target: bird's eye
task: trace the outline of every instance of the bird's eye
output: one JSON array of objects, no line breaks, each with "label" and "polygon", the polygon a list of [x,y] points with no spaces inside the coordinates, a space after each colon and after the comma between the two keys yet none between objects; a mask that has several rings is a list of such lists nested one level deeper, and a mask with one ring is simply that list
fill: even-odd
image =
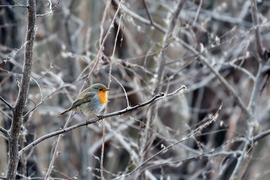
[{"label": "bird's eye", "polygon": [[102,88],[100,88],[99,91],[102,91]]}]

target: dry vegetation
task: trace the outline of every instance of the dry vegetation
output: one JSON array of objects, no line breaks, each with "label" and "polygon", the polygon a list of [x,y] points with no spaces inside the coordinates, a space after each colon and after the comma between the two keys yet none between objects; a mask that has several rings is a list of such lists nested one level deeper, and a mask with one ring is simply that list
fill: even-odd
[{"label": "dry vegetation", "polygon": [[[103,0],[32,0],[10,1],[0,0],[0,179],[157,179],[184,180],[203,179],[207,180],[248,179],[269,179],[270,169],[269,153],[270,115],[269,80],[270,72],[269,59],[270,37],[269,32],[270,2],[265,0],[258,2],[254,0],[144,0],[137,1]],[[91,123],[87,128],[82,114],[73,112],[63,116],[58,115],[71,104],[81,90],[96,82],[101,82],[110,88],[108,105],[103,120],[91,119]]]}]

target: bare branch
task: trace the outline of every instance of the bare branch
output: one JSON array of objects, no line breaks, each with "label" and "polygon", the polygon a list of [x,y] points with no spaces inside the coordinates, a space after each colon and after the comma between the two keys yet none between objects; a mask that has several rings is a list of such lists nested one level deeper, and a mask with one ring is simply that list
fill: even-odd
[{"label": "bare branch", "polygon": [[239,173],[241,169],[242,163],[243,163],[245,158],[243,157],[246,156],[246,152],[248,149],[249,143],[245,143],[245,145],[241,154],[240,158],[238,158],[237,163],[232,174],[230,178],[230,180],[235,180],[237,177],[237,179],[241,179],[243,177],[241,176],[237,176]]},{"label": "bare branch", "polygon": [[[167,1],[158,1],[144,0],[138,1],[104,0],[100,3],[89,1],[61,1],[45,0],[39,6],[40,11],[36,13],[36,21],[40,15],[45,17],[36,22],[36,39],[34,43],[33,60],[29,91],[21,118],[22,122],[18,138],[19,163],[14,179],[37,179],[41,171],[40,166],[35,173],[31,167],[34,150],[41,156],[41,160],[33,163],[49,163],[42,179],[70,179],[74,178],[89,179],[157,179],[176,178],[197,179],[201,177],[212,179],[231,179],[239,180],[246,176],[255,179],[266,177],[270,170],[253,168],[267,164],[267,145],[263,142],[270,137],[267,119],[269,110],[270,52],[267,48],[267,40],[270,36],[268,32],[270,23],[267,17],[267,10],[261,8],[261,4],[252,0],[238,2],[228,1],[210,6],[204,0],[190,1],[185,0]],[[19,99],[24,69],[24,52],[28,43],[27,34],[15,33],[20,29],[26,29],[28,8],[15,7],[17,5],[27,5],[28,1],[12,0],[6,5],[16,5],[12,7],[0,7],[5,18],[0,27],[7,36],[1,39],[0,52],[0,116],[0,140],[10,146],[12,130],[3,124],[14,122],[14,108]],[[95,82],[107,83],[109,104],[103,113],[105,119],[78,115],[74,110],[66,116],[57,117],[60,111],[76,97],[76,91],[80,92],[90,84]],[[220,101],[224,101],[224,105],[218,116],[218,122],[209,123],[217,111]],[[263,151],[260,157],[253,157],[257,144]],[[4,160],[9,161],[11,148],[7,147]],[[77,157],[83,160],[69,164],[73,159],[66,156]],[[147,105],[140,106],[156,96],[160,96]],[[65,121],[56,129],[51,127],[60,123],[59,118]],[[62,141],[69,135],[68,141],[72,146]],[[247,167],[256,173],[249,175]],[[79,136],[73,137],[75,131],[80,131]],[[7,171],[0,178],[7,179]],[[179,95],[183,89],[186,96]],[[178,88],[183,84],[189,88]],[[191,171],[185,171],[190,164]],[[44,68],[45,63],[51,67]],[[63,81],[74,81],[69,84]],[[63,151],[66,147],[71,151]],[[119,158],[123,161],[113,161]],[[41,149],[44,145],[49,148]],[[192,164],[196,165],[195,172]],[[51,26],[47,21],[55,25]]]},{"label": "bare branch", "polygon": [[[170,23],[165,35],[165,39],[162,46],[163,49],[166,49],[169,45],[173,39],[173,33],[176,26],[177,20],[178,22],[178,17],[182,8],[183,8],[184,4],[186,1],[187,0],[182,0],[181,2],[180,0],[177,6],[177,7],[172,15]],[[163,71],[165,67],[166,61],[165,53],[163,50],[160,57],[160,63],[158,67],[157,76],[158,74],[157,78],[158,78],[154,88],[156,88],[155,92],[156,94],[159,90],[160,92],[161,87],[157,88],[162,80],[163,76]]]},{"label": "bare branch", "polygon": [[[161,53],[158,61],[157,68],[158,68],[156,72],[155,82],[153,86],[153,94],[157,94],[161,91],[162,85],[160,85],[164,78],[164,70],[166,62],[166,55],[165,49],[169,46],[173,39],[173,35],[174,31],[175,30],[179,15],[186,1],[187,0],[183,0],[178,2],[170,20],[169,26],[166,32],[162,46],[163,51]],[[140,163],[142,163],[147,156],[146,151],[147,153],[146,149],[152,145],[154,139],[154,135],[149,131],[150,127],[154,121],[156,117],[157,113],[157,106],[152,106],[154,107],[150,107],[149,113],[147,115],[147,121],[145,129],[143,132],[141,141],[140,154]],[[136,173],[135,179],[138,179],[140,174]]]},{"label": "bare branch", "polygon": [[[256,78],[254,86],[250,100],[249,105],[250,110],[251,108],[251,113],[254,114],[256,110],[256,102],[260,94],[260,87],[262,84],[263,79],[264,75],[264,69],[265,63],[268,59],[269,58],[269,54],[264,52],[264,50],[262,44],[260,32],[260,28],[258,20],[257,11],[257,4],[256,0],[251,0],[252,12],[252,19],[254,27],[255,39],[257,48],[257,52],[261,58],[259,62],[260,62],[259,67]],[[254,122],[254,117],[253,120]]]},{"label": "bare branch", "polygon": [[1,132],[8,138],[9,138],[9,134],[7,130],[0,126],[0,132]]},{"label": "bare branch", "polygon": [[59,1],[57,4],[52,7],[52,4],[51,0],[47,0],[49,1],[49,11],[47,13],[41,14],[37,14],[36,16],[38,17],[42,17],[52,14],[53,10],[59,5]]},{"label": "bare branch", "polygon": [[194,19],[193,26],[196,24],[198,17],[200,11],[202,6],[202,0],[200,0],[199,6],[198,6],[195,18]]},{"label": "bare branch", "polygon": [[127,107],[130,107],[130,104],[128,98],[127,93],[125,89],[121,83],[117,80],[118,79],[113,76],[113,75],[109,75],[114,78],[116,82],[120,85],[124,92],[125,97],[126,99]]},{"label": "bare branch", "polygon": [[107,114],[103,115],[102,117],[96,118],[87,122],[85,122],[79,123],[70,127],[60,130],[57,131],[43,136],[34,141],[22,149],[21,149],[19,153],[19,157],[21,157],[24,153],[32,148],[41,142],[47,139],[55,136],[61,134],[65,133],[77,128],[91,124],[95,123],[103,119],[110,117],[118,116],[145,106],[152,103],[152,102],[163,99],[165,97],[169,97],[172,96],[177,95],[183,91],[187,89],[187,87],[183,85],[177,90],[172,93],[166,95],[163,93],[161,93],[155,96],[149,100],[145,102],[132,107],[128,107],[122,110]]},{"label": "bare branch", "polygon": [[[114,21],[115,21],[119,11],[120,11],[123,0],[121,0],[120,4],[119,4],[114,16],[114,17],[106,34],[101,44],[98,52],[97,55],[96,61],[92,69],[87,77],[84,81],[84,82],[80,91],[81,92],[83,91],[86,85],[98,64],[100,59],[101,59],[100,56],[106,41],[109,35],[111,30],[113,27]],[[61,140],[61,136],[59,136],[57,140],[56,146],[54,152],[54,156],[53,154],[52,161],[50,163],[48,170],[46,174],[45,179],[48,179],[51,172],[54,161],[56,157],[57,152],[60,140]],[[70,115],[63,128],[65,130],[67,127],[71,119],[75,114],[75,112],[72,112]]]},{"label": "bare branch", "polygon": [[269,135],[270,135],[270,130],[266,130],[268,131],[265,131],[255,136],[253,139],[254,142],[258,141],[263,138]]},{"label": "bare branch", "polygon": [[13,120],[11,116],[10,116],[5,112],[1,109],[0,108],[0,112],[6,116],[6,117],[12,121]]},{"label": "bare branch", "polygon": [[257,13],[257,4],[256,0],[250,0],[251,2],[251,9],[252,19],[253,25],[255,29],[254,28],[255,39],[257,50],[257,51],[261,58],[263,56],[264,50],[262,44],[262,42],[260,32],[260,27],[258,18]]},{"label": "bare branch", "polygon": [[[201,134],[202,130],[211,124],[216,121],[220,113],[222,106],[223,108],[223,102],[221,105],[213,116],[206,122],[194,130],[190,133],[184,138],[183,139],[176,142],[164,148],[146,160],[137,167],[134,169],[129,173],[125,175],[121,176],[118,178],[116,179],[123,179],[121,178],[129,176],[131,175],[137,171],[142,167],[148,162],[156,157],[161,154],[167,151],[171,148],[178,144],[183,142],[190,138],[199,134]],[[200,156],[203,154],[199,155]]]},{"label": "bare branch", "polygon": [[24,5],[0,5],[0,8],[7,7],[12,9],[13,8],[18,8],[16,7],[21,8],[28,8],[28,6]]},{"label": "bare branch", "polygon": [[[249,103],[249,107],[251,114],[250,112],[251,115],[249,119],[249,132],[246,139],[250,140],[254,138],[253,137],[259,133],[260,129],[259,124],[256,117],[257,107],[257,101],[259,97],[260,93],[260,88],[262,84],[263,80],[263,68],[265,64],[269,57],[267,52],[265,54],[262,44],[260,32],[260,28],[258,20],[257,11],[257,4],[256,0],[249,0],[251,1],[252,13],[252,18],[254,29],[257,52],[259,55],[261,59],[259,61],[259,68],[257,74]],[[242,179],[242,175],[243,176],[250,161],[251,160],[246,160],[246,154],[252,155],[255,147],[250,141],[247,141],[246,143],[245,141],[243,152],[239,158],[238,158],[236,166],[230,178],[230,180],[238,179],[238,180]]]},{"label": "bare branch", "polygon": [[[126,6],[122,5],[122,7],[123,11],[124,11],[128,14],[135,19],[136,19],[141,22],[148,25],[153,25],[156,29],[163,33],[166,33],[166,29],[165,29],[161,26],[158,24],[154,22],[152,23],[154,24],[150,23],[152,22],[142,17],[128,9]],[[119,1],[117,0],[114,1],[118,4],[119,4]]]},{"label": "bare branch", "polygon": [[14,110],[14,114],[12,123],[11,128],[10,140],[9,145],[9,158],[8,169],[6,178],[9,179],[15,179],[19,158],[18,154],[19,148],[18,146],[19,134],[22,123],[22,120],[23,110],[25,106],[28,96],[30,81],[31,75],[31,71],[33,60],[33,49],[35,37],[36,30],[35,26],[36,18],[36,7],[35,0],[28,0],[28,20],[27,39],[26,37],[27,44],[26,44],[24,61],[23,76],[21,82],[20,90],[18,95],[16,104]]},{"label": "bare branch", "polygon": [[106,5],[103,13],[102,18],[100,25],[100,31],[99,46],[101,47],[103,35],[104,28],[104,24],[106,17],[108,9],[111,3],[111,2],[112,1],[108,0],[106,1]]},{"label": "bare branch", "polygon": [[[100,176],[101,174],[101,180],[105,179],[104,178],[104,169],[103,165],[104,161],[104,156],[105,138],[105,133],[106,135],[105,129],[105,125],[106,121],[102,121],[103,131],[103,136],[102,138],[103,140],[101,152],[100,170],[101,171]],[[99,45],[101,48],[102,38],[103,38],[104,24],[108,9],[111,3],[111,1],[109,0],[107,0],[105,8],[100,26],[100,32]],[[113,60],[116,45],[114,45],[113,53],[112,55],[112,59],[110,63],[110,69],[109,73],[111,76],[111,72]],[[118,27],[117,36],[116,34],[115,40],[115,44],[116,44],[120,27]],[[109,81],[108,88],[110,88],[110,79]],[[106,107],[105,111],[105,113],[107,109]],[[122,15],[120,18],[121,19]],[[111,25],[113,25],[112,23]]]},{"label": "bare branch", "polygon": [[[215,70],[203,55],[199,54],[198,57],[202,62],[204,64],[208,67],[211,71],[219,80],[227,89],[232,95],[233,95],[234,99],[239,106],[242,110],[247,118],[249,118],[251,117],[250,113],[247,108],[243,101],[242,100],[238,95],[230,84],[220,75],[218,71]],[[186,43],[181,39],[178,39],[181,44],[187,49],[190,51],[195,54],[198,54],[198,52],[192,47]]]},{"label": "bare branch", "polygon": [[12,111],[14,110],[12,106],[2,97],[0,95],[0,100],[4,102]]},{"label": "bare branch", "polygon": [[[158,24],[154,21],[149,11],[147,4],[145,0],[143,0],[143,3],[147,13],[148,17],[150,21],[150,25],[151,25],[157,29],[158,30],[164,33],[165,33],[164,29]],[[130,14],[132,14],[131,12]]]},{"label": "bare branch", "polygon": [[122,4],[123,0],[121,0],[116,11],[112,21],[106,34],[102,42],[98,52],[97,55],[96,61],[92,69],[89,74],[85,80],[80,92],[85,88],[86,84],[94,71],[97,66],[98,63],[101,58],[100,59],[101,52],[102,52],[106,41],[109,35],[111,30],[113,27],[114,21],[115,21],[119,11],[120,11]]}]

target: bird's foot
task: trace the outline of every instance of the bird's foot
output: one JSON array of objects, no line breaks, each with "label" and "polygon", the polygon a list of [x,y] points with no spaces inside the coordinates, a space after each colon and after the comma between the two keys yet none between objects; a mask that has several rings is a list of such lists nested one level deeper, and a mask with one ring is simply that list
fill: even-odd
[{"label": "bird's foot", "polygon": [[98,122],[101,122],[99,121],[103,119],[103,115],[98,115],[92,114],[96,117],[99,118]]}]

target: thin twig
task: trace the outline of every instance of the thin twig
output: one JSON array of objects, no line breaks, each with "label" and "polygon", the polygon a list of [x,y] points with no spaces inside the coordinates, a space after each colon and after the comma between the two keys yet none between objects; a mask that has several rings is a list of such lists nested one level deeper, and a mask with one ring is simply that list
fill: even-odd
[{"label": "thin twig", "polygon": [[26,5],[0,5],[0,8],[7,7],[12,9],[13,8],[18,8],[16,7],[21,8],[30,8]]},{"label": "thin twig", "polygon": [[147,4],[145,0],[143,0],[143,3],[147,13],[149,19],[152,26],[156,27],[157,29],[161,30],[159,26],[155,26],[156,24],[156,23],[153,19],[149,11]]},{"label": "thin twig", "polygon": [[200,0],[199,6],[198,6],[196,14],[194,20],[193,25],[194,27],[197,21],[198,16],[202,6],[202,0]]},{"label": "thin twig", "polygon": [[[58,149],[60,141],[62,136],[61,137],[61,132],[59,136],[57,139],[54,152],[52,158],[51,162],[50,163],[49,167],[47,171],[44,179],[47,180],[49,177],[53,167],[54,162],[58,154]],[[63,128],[65,130],[70,122],[72,118],[76,113],[74,112],[72,112],[66,122]]]},{"label": "thin twig", "polygon": [[[166,29],[165,29],[161,26],[158,24],[154,22],[153,23],[152,25],[151,22],[151,21],[144,18],[133,12],[126,7],[127,6],[122,5],[122,7],[123,11],[124,11],[128,14],[135,19],[136,19],[141,22],[145,24],[154,26],[156,29],[163,33],[166,33]],[[115,0],[116,4],[119,4],[119,1],[117,0]]]},{"label": "thin twig", "polygon": [[[104,119],[102,122],[102,129],[103,131],[102,136],[102,140],[101,157],[100,164],[101,180],[103,180],[104,176],[104,169],[103,164],[104,160],[104,156],[105,140],[106,130],[105,125],[106,127],[106,122]],[[110,4],[110,0],[107,0],[107,1],[104,13],[103,12],[103,16],[100,27],[100,38],[99,43],[101,46],[101,42],[103,35],[103,29],[104,23],[106,16],[106,14]],[[115,38],[115,42],[114,44],[112,56],[110,64],[109,75],[111,75],[112,70],[112,66],[115,52],[117,40],[120,29],[120,25],[118,27],[117,33]],[[110,89],[111,80],[111,76],[109,76],[108,87]],[[120,23],[121,23],[122,14],[120,17]],[[106,106],[105,113],[107,112],[107,108]],[[111,25],[113,25],[112,23]]]},{"label": "thin twig", "polygon": [[242,164],[244,160],[244,158],[246,154],[246,152],[248,148],[249,143],[250,142],[246,143],[245,144],[240,157],[237,159],[237,163],[232,174],[230,178],[230,180],[234,180],[236,179],[239,172],[241,168]]},{"label": "thin twig", "polygon": [[6,117],[12,121],[13,120],[11,116],[10,116],[5,112],[1,109],[0,108],[0,112],[6,116]]},{"label": "thin twig", "polygon": [[103,35],[104,29],[104,24],[106,17],[108,9],[111,3],[111,2],[112,1],[108,0],[106,1],[106,5],[103,13],[102,18],[100,25],[100,35],[99,42],[99,46],[101,46],[102,42]]},{"label": "thin twig", "polygon": [[113,77],[116,81],[121,87],[123,89],[126,100],[127,103],[127,107],[130,107],[130,104],[128,98],[127,93],[125,89],[121,83],[119,82],[120,81],[116,79],[118,78],[116,78],[112,75],[109,76]]},{"label": "thin twig", "polygon": [[253,26],[255,27],[254,31],[257,50],[257,51],[261,58],[262,57],[263,57],[264,50],[263,48],[260,32],[260,27],[257,12],[258,14],[257,10],[258,12],[257,8],[257,4],[256,0],[250,0],[251,2],[251,11]]},{"label": "thin twig", "polygon": [[153,25],[153,21],[154,22],[148,8],[147,4],[145,0],[143,0],[143,3],[147,13],[149,19],[151,23],[151,25]]},{"label": "thin twig", "polygon": [[132,175],[133,173],[137,171],[147,163],[159,155],[163,153],[168,151],[168,149],[169,149],[180,143],[181,143],[196,135],[201,134],[202,130],[207,127],[211,124],[216,121],[218,117],[223,106],[223,102],[220,107],[218,109],[216,113],[206,122],[194,130],[190,133],[184,138],[183,139],[176,142],[164,148],[155,154],[153,155],[142,163],[137,167],[134,169],[129,173],[119,177],[119,178],[116,179],[121,179],[128,176]]},{"label": "thin twig", "polygon": [[80,92],[83,91],[84,87],[85,89],[86,84],[90,78],[101,58],[100,59],[100,55],[103,50],[103,48],[107,39],[109,35],[111,30],[113,27],[114,22],[117,16],[119,11],[121,8],[123,0],[121,0],[119,4],[118,5],[118,9],[116,11],[112,21],[106,34],[102,42],[98,52],[97,55],[96,61],[94,65],[94,66],[85,80]]},{"label": "thin twig", "polygon": [[[104,169],[103,165],[104,157],[105,140],[106,131],[105,133],[105,130],[106,122],[104,119],[102,122],[103,128],[103,132],[102,141],[103,139],[101,154],[100,170],[101,172],[101,179],[105,178],[104,177],[104,173],[103,175]],[[115,39],[113,50],[112,56],[110,64],[109,77],[108,88],[110,88],[111,79],[111,75],[113,77],[111,74],[113,61],[116,47],[119,33],[120,32],[122,16],[121,14],[120,18],[118,28]],[[108,1],[106,7],[110,4],[109,2],[111,1]],[[106,107],[105,112],[106,114],[107,109]],[[105,13],[104,11],[104,15],[105,16]],[[106,18],[104,17],[104,19]],[[102,27],[101,29],[103,29]],[[117,79],[116,80],[117,82]]]},{"label": "thin twig", "polygon": [[268,131],[265,131],[255,136],[253,139],[254,142],[258,141],[263,138],[269,135],[270,135],[270,130],[266,130]]},{"label": "thin twig", "polygon": [[1,132],[8,138],[9,138],[9,134],[7,130],[0,126],[0,132]]},{"label": "thin twig", "polygon": [[[81,92],[83,91],[86,85],[98,64],[100,59],[101,59],[100,56],[106,41],[108,37],[113,26],[113,24],[117,16],[120,9],[121,9],[121,5],[123,1],[124,0],[121,0],[120,5],[119,3],[118,8],[115,13],[114,17],[106,34],[105,37],[104,37],[98,52],[97,55],[96,61],[92,69],[86,79],[85,79],[80,91]],[[61,136],[59,136],[57,140],[56,146],[55,148],[53,157],[48,170],[46,174],[45,180],[46,179],[48,179],[50,173],[56,157],[57,151],[59,145],[60,139],[61,141]],[[63,128],[65,131],[71,119],[75,114],[75,112],[72,112],[69,117],[64,126]]]},{"label": "thin twig", "polygon": [[[126,122],[121,124],[117,127],[118,128],[114,130],[110,128],[107,129],[110,131],[110,132],[106,134],[105,138],[105,142],[106,142],[113,138],[114,137],[114,133],[120,133],[120,132],[125,130],[134,123],[134,120],[130,120],[128,121],[124,121]],[[88,150],[88,153],[91,154],[97,151],[97,149],[98,149],[102,146],[103,140],[104,139],[100,139],[96,141],[95,141]],[[107,123],[106,126],[108,127]]]},{"label": "thin twig", "polygon": [[255,79],[254,75],[244,68],[240,66],[234,64],[230,62],[224,62],[223,64],[231,66],[234,68],[239,70],[246,74],[251,80],[253,80],[254,83],[256,79]]},{"label": "thin twig", "polygon": [[41,14],[37,14],[36,16],[38,17],[42,17],[52,14],[53,10],[59,5],[59,1],[57,4],[52,7],[52,4],[51,0],[47,0],[49,1],[49,11],[47,13]]},{"label": "thin twig", "polygon": [[[219,72],[213,68],[206,58],[201,54],[198,55],[198,57],[202,63],[206,65],[211,71],[219,80],[227,89],[232,95],[234,98],[234,99],[239,106],[242,110],[247,118],[249,118],[251,117],[250,113],[247,108],[243,101],[242,100],[239,96],[235,91],[231,85],[227,82],[223,76],[221,76]],[[184,47],[190,51],[195,54],[198,54],[198,53],[193,47],[186,43],[181,39],[178,39],[178,40]]]},{"label": "thin twig", "polygon": [[251,1],[252,11],[251,10],[253,26],[255,27],[254,32],[255,36],[255,40],[258,54],[261,59],[259,61],[259,66],[257,74],[249,103],[250,114],[249,123],[249,132],[247,135],[248,142],[245,142],[243,152],[239,158],[238,157],[237,163],[230,178],[230,180],[238,179],[238,180],[242,179],[242,175],[243,176],[250,161],[244,161],[248,150],[249,148],[249,155],[252,155],[253,151],[255,147],[249,140],[259,133],[259,124],[256,117],[257,107],[257,101],[259,97],[260,93],[260,87],[263,81],[263,68],[265,64],[266,60],[270,57],[264,56],[264,52],[261,39],[259,21],[258,23],[257,8],[257,4],[256,0],[249,0]]},{"label": "thin twig", "polygon": [[[110,64],[109,75],[111,75],[112,69],[112,65],[114,61],[114,57],[117,43],[118,37],[121,27],[121,24],[122,20],[121,22],[123,15],[121,15],[120,18],[118,28],[114,42],[113,52],[112,53],[111,60]],[[108,88],[110,88],[111,78],[111,76],[109,76],[109,79]]]},{"label": "thin twig", "polygon": [[51,69],[53,69],[53,60],[50,61],[50,66],[48,70],[36,81],[39,81],[50,72]]},{"label": "thin twig", "polygon": [[14,58],[18,53],[20,50],[21,50],[27,45],[28,41],[25,41],[21,46],[21,47],[17,49],[12,51],[12,52],[15,51],[11,56],[3,60],[3,62],[4,62],[7,63],[5,62],[12,60],[10,59],[14,59]]},{"label": "thin twig", "polygon": [[14,109],[4,98],[0,96],[0,100],[2,100],[13,112]]},{"label": "thin twig", "polygon": [[[165,49],[169,46],[173,39],[173,36],[180,13],[186,1],[187,0],[183,0],[178,2],[170,20],[170,22],[163,41],[162,46],[163,51],[160,53],[157,66],[156,76],[154,76],[154,82],[152,90],[153,88],[153,94],[156,94],[160,92],[162,87],[161,82],[163,81],[164,77],[164,70],[167,58],[166,57],[165,53],[166,53]],[[156,117],[157,113],[157,106],[151,106],[149,110],[146,118],[147,120],[146,125],[144,129],[145,129],[141,134],[140,152],[139,153],[140,159],[139,163],[145,162],[144,161],[146,157],[147,159],[147,148],[150,148],[154,140],[155,135],[151,133],[150,128],[150,127],[153,123]],[[140,174],[136,173],[135,179],[139,178]]]}]

